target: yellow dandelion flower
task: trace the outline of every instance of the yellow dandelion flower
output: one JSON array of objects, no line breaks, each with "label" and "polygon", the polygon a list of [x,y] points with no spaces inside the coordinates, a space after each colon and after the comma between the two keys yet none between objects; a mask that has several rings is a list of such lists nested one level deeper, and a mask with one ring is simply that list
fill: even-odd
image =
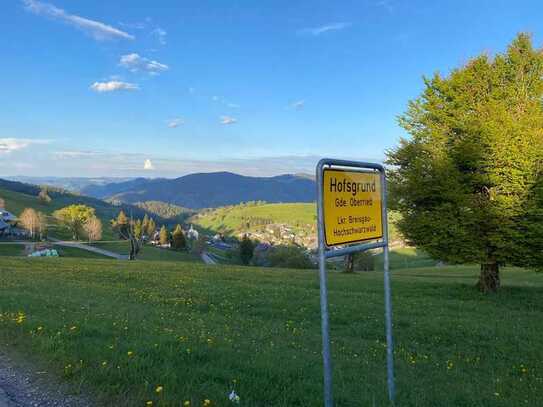
[{"label": "yellow dandelion flower", "polygon": [[161,393],[163,390],[163,386],[157,386],[155,391],[157,392],[155,393]]},{"label": "yellow dandelion flower", "polygon": [[210,406],[211,404],[211,400],[207,399],[205,399],[203,405],[206,406]]},{"label": "yellow dandelion flower", "polygon": [[187,401],[184,401],[183,405],[186,406],[190,406],[190,404],[191,404],[189,400],[185,400]]},{"label": "yellow dandelion flower", "polygon": [[152,406],[153,405],[153,401],[150,401],[150,400],[146,402],[146,406]]},{"label": "yellow dandelion flower", "polygon": [[129,357],[133,356],[133,351],[128,351],[127,354]]},{"label": "yellow dandelion flower", "polygon": [[106,366],[107,365],[107,361],[103,361],[102,364],[102,366]]}]

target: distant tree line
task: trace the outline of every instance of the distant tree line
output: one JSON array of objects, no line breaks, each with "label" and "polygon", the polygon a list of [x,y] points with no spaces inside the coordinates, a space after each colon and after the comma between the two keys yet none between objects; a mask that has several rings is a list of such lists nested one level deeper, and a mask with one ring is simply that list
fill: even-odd
[{"label": "distant tree line", "polygon": [[176,218],[179,220],[183,220],[187,218],[195,212],[190,209],[181,207],[176,205],[159,201],[147,201],[143,202],[139,202],[134,205],[148,212],[153,213],[164,219],[172,219]]}]

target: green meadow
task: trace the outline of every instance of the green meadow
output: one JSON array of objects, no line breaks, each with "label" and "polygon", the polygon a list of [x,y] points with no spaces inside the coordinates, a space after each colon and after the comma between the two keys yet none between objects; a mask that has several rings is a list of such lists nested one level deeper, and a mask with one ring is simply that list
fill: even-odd
[{"label": "green meadow", "polygon": [[316,217],[316,205],[313,203],[290,203],[268,204],[259,204],[249,203],[233,206],[223,207],[205,211],[194,216],[187,221],[208,230],[231,234],[244,230],[247,221],[253,219],[267,220],[273,223],[282,223],[294,226],[304,227],[308,225],[314,225]]},{"label": "green meadow", "polygon": [[[200,261],[197,255],[187,251],[177,251],[155,247],[150,244],[147,244],[142,247],[140,252],[137,257],[137,260],[166,261]],[[96,242],[91,245],[119,254],[128,255],[130,251],[130,246],[128,241],[112,241],[108,242]]]},{"label": "green meadow", "polygon": [[0,188],[0,196],[6,201],[6,209],[18,216],[22,213],[25,208],[32,208],[43,213],[47,216],[48,232],[49,235],[60,239],[72,239],[71,233],[52,216],[53,212],[64,207],[77,203],[87,204],[96,209],[96,215],[102,220],[103,226],[103,238],[108,240],[117,238],[110,225],[110,219],[116,217],[119,211],[116,208],[91,198],[67,194],[54,198],[51,203],[47,204],[40,203],[37,197],[6,189]]},{"label": "green meadow", "polygon": [[[67,247],[56,245],[51,245],[50,248],[57,250],[60,257],[71,257],[84,258],[103,259],[108,258],[99,254],[87,251],[82,249],[71,247]],[[0,245],[0,256],[26,257],[28,253],[25,253],[25,245],[20,243],[6,243],[2,242]]]},{"label": "green meadow", "polygon": [[[26,259],[2,257],[0,261],[0,341],[3,350],[24,356],[44,370],[69,382],[74,391],[83,391],[94,397],[98,405],[133,406],[173,406],[232,405],[227,396],[233,389],[241,397],[240,406],[316,406],[322,403],[322,372],[318,278],[315,271],[214,266],[185,262],[126,262],[86,259]],[[540,343],[543,333],[543,275],[518,269],[504,269],[502,290],[496,295],[482,295],[474,289],[478,269],[474,266],[394,270],[392,277],[398,406],[536,406],[543,400],[543,348]],[[387,406],[386,387],[382,272],[352,274],[330,273],[329,280],[335,399],[338,406]]]}]

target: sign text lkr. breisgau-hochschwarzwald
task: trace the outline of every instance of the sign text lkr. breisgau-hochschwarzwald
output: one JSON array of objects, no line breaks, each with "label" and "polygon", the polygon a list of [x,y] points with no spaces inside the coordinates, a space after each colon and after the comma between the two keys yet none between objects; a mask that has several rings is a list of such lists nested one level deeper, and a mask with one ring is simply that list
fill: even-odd
[{"label": "sign text lkr. breisgau-hochschwarzwald", "polygon": [[323,178],[323,202],[325,238],[327,246],[339,245],[381,238],[382,234],[381,189],[380,177],[379,173],[362,172],[331,169],[324,169]]}]

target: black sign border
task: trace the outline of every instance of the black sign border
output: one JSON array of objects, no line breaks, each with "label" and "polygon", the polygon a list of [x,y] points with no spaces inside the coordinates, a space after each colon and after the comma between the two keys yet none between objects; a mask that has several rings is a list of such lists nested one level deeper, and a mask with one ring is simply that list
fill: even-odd
[{"label": "black sign border", "polygon": [[[327,168],[323,168],[322,179],[322,198],[321,196],[323,215],[323,226],[324,242],[326,247],[329,248],[352,244],[354,243],[367,242],[369,241],[383,239],[383,219],[381,219],[381,232],[380,236],[368,238],[368,239],[355,240],[334,244],[328,244],[326,230],[326,221],[324,199],[324,192],[325,172],[329,171],[344,172],[352,172],[372,174],[376,174],[380,177],[380,172],[378,171],[369,169],[365,171],[364,169],[354,170],[356,169],[350,170],[351,169],[329,167]],[[380,196],[380,208],[382,212],[382,196]],[[379,182],[381,190],[383,187],[381,184],[381,178]]]}]

